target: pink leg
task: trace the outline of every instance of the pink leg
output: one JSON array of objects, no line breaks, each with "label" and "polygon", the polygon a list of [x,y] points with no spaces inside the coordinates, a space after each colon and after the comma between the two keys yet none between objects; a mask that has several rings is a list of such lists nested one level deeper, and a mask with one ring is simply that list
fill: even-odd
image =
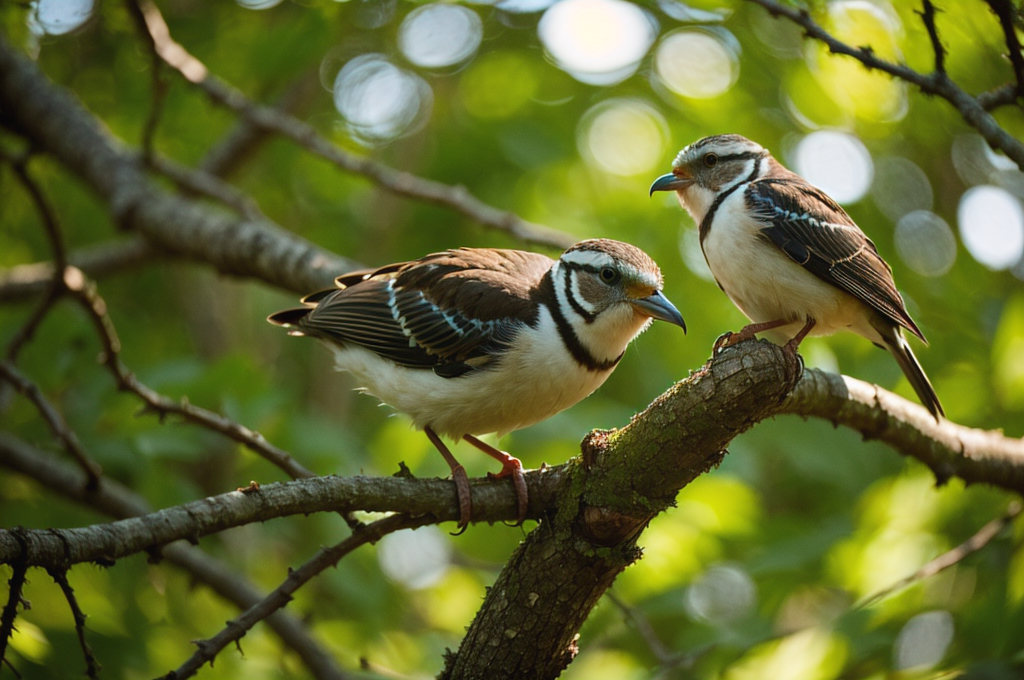
[{"label": "pink leg", "polygon": [[757,333],[787,325],[793,323],[793,320],[787,319],[779,319],[771,321],[749,324],[736,333],[730,332],[726,332],[716,340],[713,349],[714,353],[743,341],[754,338]]},{"label": "pink leg", "polygon": [[498,474],[488,473],[488,477],[495,479],[500,479],[511,476],[513,482],[517,499],[518,513],[518,519],[517,524],[521,524],[525,520],[528,509],[528,491],[521,461],[506,452],[497,449],[485,443],[473,436],[466,434],[463,439],[483,452],[502,463],[502,469]]},{"label": "pink leg", "polygon": [[471,519],[472,511],[471,497],[467,474],[464,468],[454,457],[440,438],[429,426],[423,429],[428,437],[444,458],[451,470],[453,483],[455,483],[460,511],[460,518],[458,522],[459,533],[464,531]]},{"label": "pink leg", "polygon": [[787,342],[783,349],[795,355],[800,344],[816,324],[816,320],[812,318],[808,317],[804,326],[791,340]]}]

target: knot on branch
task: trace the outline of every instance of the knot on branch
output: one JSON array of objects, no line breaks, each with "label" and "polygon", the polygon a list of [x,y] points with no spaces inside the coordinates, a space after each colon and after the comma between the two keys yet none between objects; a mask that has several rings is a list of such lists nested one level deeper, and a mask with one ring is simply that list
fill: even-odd
[{"label": "knot on branch", "polygon": [[633,540],[644,529],[651,518],[651,513],[645,513],[640,516],[605,507],[585,506],[580,515],[577,528],[582,537],[591,544],[604,547],[610,547],[624,542]]}]

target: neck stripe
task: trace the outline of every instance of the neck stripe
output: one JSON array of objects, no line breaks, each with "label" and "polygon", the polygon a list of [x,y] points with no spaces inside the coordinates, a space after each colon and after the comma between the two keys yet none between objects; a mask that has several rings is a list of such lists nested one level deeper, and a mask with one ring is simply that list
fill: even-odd
[{"label": "neck stripe", "polygon": [[564,288],[565,296],[568,301],[575,312],[584,319],[587,324],[591,324],[596,319],[596,314],[588,311],[581,305],[574,295],[572,289],[572,271],[576,268],[596,272],[595,268],[584,265],[579,265],[562,262],[565,267]]},{"label": "neck stripe", "polygon": [[763,157],[757,154],[752,172],[742,181],[737,183],[719,194],[714,201],[702,220],[699,227],[699,238],[702,245],[711,227],[715,215],[722,202],[740,187],[745,185],[754,180],[759,173]]},{"label": "neck stripe", "polygon": [[[541,301],[546,304],[565,347],[576,362],[590,371],[597,372],[603,372],[613,369],[622,357],[624,352],[612,360],[598,361],[581,343],[572,326],[565,317],[561,310],[552,275],[550,270],[541,283],[541,293],[546,300]],[[572,301],[571,294],[566,296]]]}]

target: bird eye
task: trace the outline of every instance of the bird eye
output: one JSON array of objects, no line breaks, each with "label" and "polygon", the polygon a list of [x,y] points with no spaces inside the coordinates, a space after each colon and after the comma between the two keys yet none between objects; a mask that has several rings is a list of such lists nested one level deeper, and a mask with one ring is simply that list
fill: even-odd
[{"label": "bird eye", "polygon": [[611,267],[606,267],[600,270],[599,275],[602,281],[608,285],[612,285],[618,282],[622,276],[619,271]]},{"label": "bird eye", "polygon": [[704,164],[708,167],[714,167],[718,163],[719,159],[717,155],[713,153],[709,153],[704,156]]}]

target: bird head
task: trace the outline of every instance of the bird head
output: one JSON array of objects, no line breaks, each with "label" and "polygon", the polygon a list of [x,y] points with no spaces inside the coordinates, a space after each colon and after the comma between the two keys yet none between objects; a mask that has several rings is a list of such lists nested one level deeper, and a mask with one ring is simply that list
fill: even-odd
[{"label": "bird head", "polygon": [[656,318],[687,329],[679,311],[662,293],[663,280],[659,267],[645,252],[629,244],[607,239],[594,239],[578,243],[563,253],[552,271],[552,280],[560,309],[582,344],[599,360],[611,359],[620,355],[628,343]]},{"label": "bird head", "polygon": [[674,160],[672,172],[656,179],[649,190],[651,194],[657,191],[675,191],[682,206],[688,210],[695,221],[699,223],[719,194],[751,177],[760,160],[770,157],[770,153],[758,144],[740,135],[728,134],[703,138],[685,147]]}]

